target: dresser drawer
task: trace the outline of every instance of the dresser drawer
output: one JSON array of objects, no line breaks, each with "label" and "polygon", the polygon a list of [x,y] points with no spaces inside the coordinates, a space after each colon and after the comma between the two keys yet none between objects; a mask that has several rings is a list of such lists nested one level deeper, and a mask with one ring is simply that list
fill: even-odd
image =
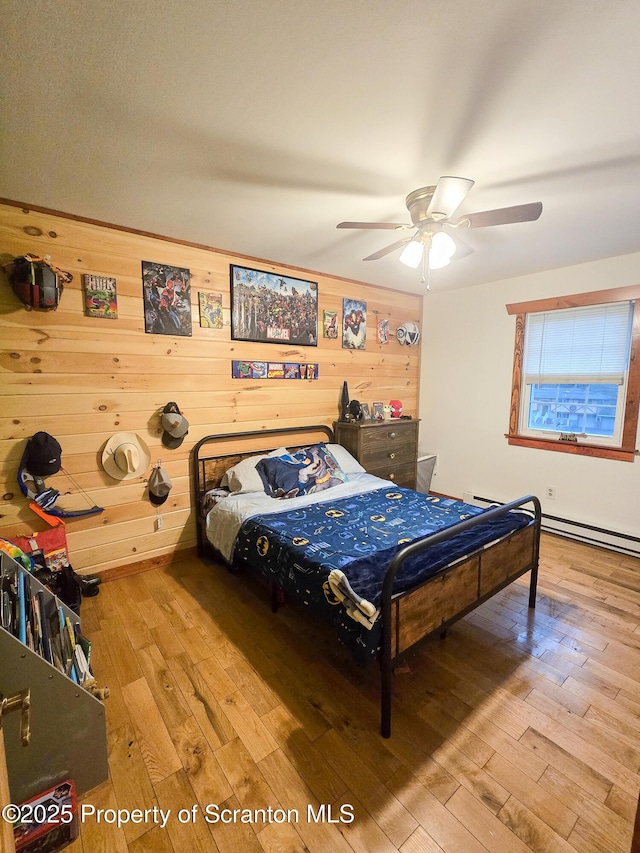
[{"label": "dresser drawer", "polygon": [[396,440],[395,442],[381,442],[364,447],[361,456],[360,461],[363,466],[369,470],[386,466],[394,468],[400,465],[405,464],[414,463],[416,459],[416,450],[414,445],[405,441]]},{"label": "dresser drawer", "polygon": [[366,452],[371,449],[377,450],[381,448],[391,450],[397,450],[398,446],[407,446],[411,452],[416,452],[417,444],[417,423],[400,422],[395,424],[390,422],[373,429],[362,429],[362,450]]},{"label": "dresser drawer", "polygon": [[371,474],[381,478],[393,481],[398,486],[415,489],[416,481],[416,474],[415,463],[411,463],[402,465],[391,465],[379,467],[367,467],[367,471]]}]

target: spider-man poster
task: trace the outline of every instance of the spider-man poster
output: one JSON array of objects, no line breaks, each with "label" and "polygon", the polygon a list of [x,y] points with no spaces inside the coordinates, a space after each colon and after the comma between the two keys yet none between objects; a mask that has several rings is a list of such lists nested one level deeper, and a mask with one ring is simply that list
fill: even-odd
[{"label": "spider-man poster", "polygon": [[366,347],[366,303],[358,300],[343,298],[343,339],[342,344],[343,348],[356,349],[360,349],[364,350]]},{"label": "spider-man poster", "polygon": [[146,333],[187,336],[192,336],[190,285],[190,270],[173,266],[142,261],[143,290],[145,317],[145,329]]}]

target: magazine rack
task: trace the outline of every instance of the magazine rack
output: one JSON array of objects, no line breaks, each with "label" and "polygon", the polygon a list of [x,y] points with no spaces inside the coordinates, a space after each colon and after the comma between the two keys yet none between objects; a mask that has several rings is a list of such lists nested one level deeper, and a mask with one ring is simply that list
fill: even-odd
[{"label": "magazine rack", "polygon": [[[24,714],[16,713],[7,716],[3,721],[7,768],[12,802],[21,803],[66,779],[74,779],[78,795],[84,794],[108,778],[108,769],[105,710],[101,701],[30,648],[5,628],[0,627],[0,694],[6,697],[30,690],[28,745],[24,745]],[[65,614],[75,623],[80,617],[56,599],[51,592],[4,552],[0,552],[1,575],[23,573],[28,576],[32,591],[44,592],[45,607],[61,606]]]}]

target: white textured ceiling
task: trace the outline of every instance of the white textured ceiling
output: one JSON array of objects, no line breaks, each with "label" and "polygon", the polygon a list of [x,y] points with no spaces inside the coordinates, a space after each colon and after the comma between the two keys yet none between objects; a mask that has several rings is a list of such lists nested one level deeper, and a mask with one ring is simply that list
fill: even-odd
[{"label": "white textured ceiling", "polygon": [[3,0],[0,15],[1,83],[0,196],[273,261],[417,292],[421,273],[400,265],[397,252],[366,264],[361,258],[398,239],[394,232],[335,230],[340,220],[407,221],[405,195],[448,174],[476,180],[459,214],[542,200],[544,212],[537,222],[473,230],[463,236],[476,252],[431,275],[432,289],[453,288],[640,251],[640,2],[632,0],[173,0]]}]

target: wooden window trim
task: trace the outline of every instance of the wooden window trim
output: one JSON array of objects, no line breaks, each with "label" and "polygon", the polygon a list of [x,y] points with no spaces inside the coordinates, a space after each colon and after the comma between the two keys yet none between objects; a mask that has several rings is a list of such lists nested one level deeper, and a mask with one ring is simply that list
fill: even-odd
[{"label": "wooden window trim", "polygon": [[[638,452],[635,447],[640,403],[640,285],[632,286],[512,304],[506,306],[509,315],[514,315],[516,320],[509,431],[506,437],[510,445],[533,448],[632,462]],[[630,357],[621,446],[617,447],[606,446],[581,442],[570,442],[520,435],[518,429],[522,384],[522,363],[524,344],[526,314],[589,305],[634,300]]]}]

